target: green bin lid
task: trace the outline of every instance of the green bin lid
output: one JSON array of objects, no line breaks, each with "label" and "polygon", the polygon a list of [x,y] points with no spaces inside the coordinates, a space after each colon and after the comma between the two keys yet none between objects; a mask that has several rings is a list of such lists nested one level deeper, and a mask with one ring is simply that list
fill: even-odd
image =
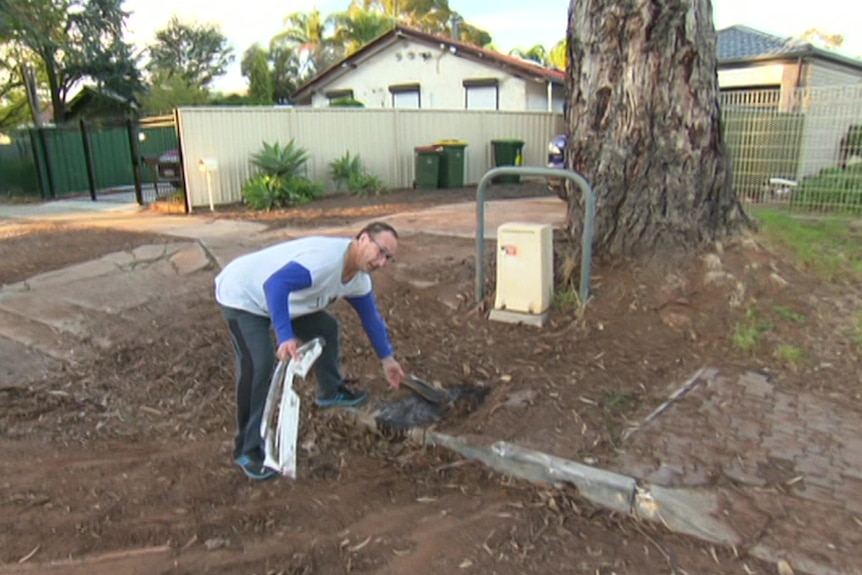
[{"label": "green bin lid", "polygon": [[450,139],[445,140],[440,140],[434,143],[435,145],[442,146],[458,146],[465,147],[468,145],[466,141],[460,140]]}]

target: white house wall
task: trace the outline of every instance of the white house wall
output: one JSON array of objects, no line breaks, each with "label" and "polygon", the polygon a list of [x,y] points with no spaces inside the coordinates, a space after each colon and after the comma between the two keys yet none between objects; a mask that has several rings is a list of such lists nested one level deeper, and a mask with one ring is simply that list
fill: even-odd
[{"label": "white house wall", "polygon": [[[548,140],[565,129],[561,114],[532,112],[466,111],[327,108],[245,107],[181,108],[178,112],[180,138],[190,206],[195,209],[209,206],[211,190],[214,205],[240,202],[242,185],[255,173],[249,155],[261,150],[263,142],[286,144],[292,139],[310,154],[306,173],[312,180],[326,183],[328,191],[335,189],[328,175],[328,164],[348,152],[360,155],[368,171],[381,178],[386,186],[392,188],[410,188],[414,180],[414,148],[443,140],[463,140],[468,144],[465,150],[465,185],[476,185],[484,174],[493,167],[492,139],[519,139],[525,142],[523,151],[524,165],[541,166],[546,164]],[[202,159],[215,159],[218,165],[217,171],[211,172],[209,190],[205,174],[197,168]]]},{"label": "white house wall", "polygon": [[841,86],[862,84],[862,71],[844,66],[835,63],[817,60],[810,65],[806,86],[811,87]]},{"label": "white house wall", "polygon": [[[312,96],[312,107],[326,107],[330,103],[324,92],[352,90],[355,99],[360,101],[368,108],[392,108],[392,96],[388,86],[419,83],[421,92],[421,108],[426,109],[465,110],[465,89],[461,83],[466,79],[497,79],[499,83],[499,110],[521,111],[533,108],[527,97],[527,84],[537,84],[513,76],[494,65],[487,65],[434,46],[402,38],[364,61],[356,62],[357,67],[344,73]],[[543,93],[547,95],[547,83],[538,83]],[[547,96],[540,110],[547,111]]]},{"label": "white house wall", "polygon": [[527,82],[525,86],[527,102],[526,109],[532,111],[551,111],[563,114],[565,101],[565,88],[561,85],[552,85],[551,100],[551,109],[548,108],[548,83]]}]

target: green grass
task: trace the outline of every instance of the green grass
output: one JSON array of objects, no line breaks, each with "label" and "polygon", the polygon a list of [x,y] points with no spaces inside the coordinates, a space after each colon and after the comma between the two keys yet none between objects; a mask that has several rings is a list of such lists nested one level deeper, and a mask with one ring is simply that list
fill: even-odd
[{"label": "green grass", "polygon": [[559,309],[568,309],[580,307],[580,299],[578,291],[574,286],[570,285],[564,289],[555,292],[553,297],[552,306]]},{"label": "green grass", "polygon": [[736,322],[731,338],[731,342],[734,348],[746,353],[753,353],[761,340],[762,334],[774,330],[774,325],[770,322],[759,319],[757,310],[752,306],[747,312],[745,322]]},{"label": "green grass", "polygon": [[773,311],[778,317],[787,321],[801,325],[806,323],[806,317],[785,306],[777,304],[773,306]]},{"label": "green grass", "polygon": [[749,324],[736,323],[731,338],[732,346],[739,350],[747,353],[751,353],[757,345],[760,339],[761,332],[754,326]]},{"label": "green grass", "polygon": [[[862,280],[862,221],[843,218],[829,217],[816,217],[801,218],[789,212],[772,208],[754,208],[751,213],[760,221],[761,227],[759,235],[767,243],[787,249],[798,263],[821,279],[844,287],[848,285],[858,286]],[[732,336],[733,345],[741,350],[750,351],[756,346],[760,334],[749,313],[749,322],[738,323]],[[858,348],[862,350],[862,310],[856,310],[853,325],[848,336]],[[775,305],[773,311],[777,317],[800,324],[805,323],[805,317],[786,307]],[[782,356],[789,362],[795,359],[795,350],[779,347],[776,351],[776,357]]]},{"label": "green grass", "polygon": [[774,356],[782,363],[788,365],[795,370],[800,366],[803,360],[803,353],[800,348],[787,344],[781,344],[774,350]]},{"label": "green grass", "polygon": [[626,392],[608,392],[602,401],[602,405],[612,413],[623,413],[635,409],[640,403],[637,395]]},{"label": "green grass", "polygon": [[845,280],[862,281],[862,227],[852,228],[852,220],[830,217],[803,219],[785,211],[767,208],[752,209],[752,214],[760,221],[761,227],[760,235],[767,241],[789,249],[798,262],[821,278],[831,282]]}]

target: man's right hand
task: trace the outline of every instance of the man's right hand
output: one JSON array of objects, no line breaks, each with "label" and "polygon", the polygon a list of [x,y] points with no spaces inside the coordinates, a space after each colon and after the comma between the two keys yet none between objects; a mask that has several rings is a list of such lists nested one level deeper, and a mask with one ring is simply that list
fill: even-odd
[{"label": "man's right hand", "polygon": [[289,361],[290,359],[297,358],[297,351],[298,345],[296,339],[290,339],[280,344],[277,349],[276,356],[279,361]]}]

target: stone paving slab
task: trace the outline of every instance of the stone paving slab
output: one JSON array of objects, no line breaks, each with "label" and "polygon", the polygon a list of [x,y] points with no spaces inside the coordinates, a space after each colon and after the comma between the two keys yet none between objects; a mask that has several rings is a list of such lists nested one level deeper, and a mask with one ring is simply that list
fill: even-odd
[{"label": "stone paving slab", "polygon": [[[11,361],[5,362],[5,372],[9,374],[16,373],[16,378],[9,377],[6,383],[17,384],[29,379],[27,367],[19,367],[14,370],[8,365],[18,363],[22,357],[28,359],[28,363],[33,363],[35,372],[43,373],[39,366],[49,366],[58,367],[62,362],[73,363],[93,356],[81,349],[80,342],[75,338],[64,337],[62,333],[41,322],[31,320],[18,314],[0,309],[0,346],[7,350],[8,356],[0,352],[1,357],[9,357]],[[19,353],[22,348],[29,351],[26,353]],[[18,349],[19,355],[14,355]]]},{"label": "stone paving slab", "polygon": [[0,336],[0,388],[25,386],[29,382],[42,379],[61,367],[65,363],[73,359],[73,353],[57,354],[60,358],[45,352],[32,344],[37,343],[41,344],[41,339],[34,342],[33,333],[26,333],[26,326],[21,325],[20,320],[14,324],[9,322],[7,314],[0,312],[0,331],[7,329],[14,329],[17,337],[13,338]]}]

